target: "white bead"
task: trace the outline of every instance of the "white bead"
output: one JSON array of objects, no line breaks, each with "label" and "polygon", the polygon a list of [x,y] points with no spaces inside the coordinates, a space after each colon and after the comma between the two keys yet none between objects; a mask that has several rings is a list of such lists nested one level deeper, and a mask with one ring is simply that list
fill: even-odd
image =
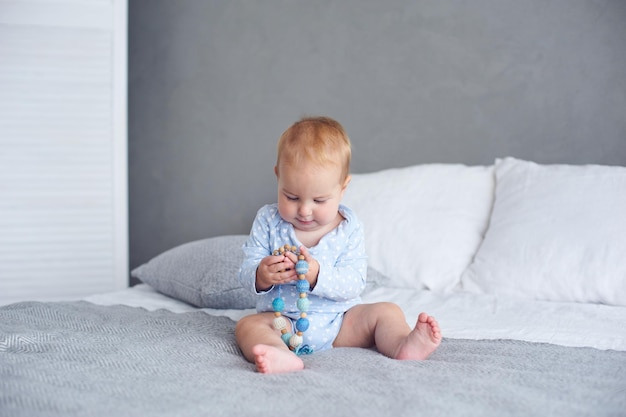
[{"label": "white bead", "polygon": [[303,341],[303,337],[297,334],[293,334],[289,341],[289,343],[290,347],[295,348],[296,348],[301,345]]},{"label": "white bead", "polygon": [[281,316],[277,316],[279,317],[275,317],[273,321],[273,326],[275,329],[280,331],[281,330],[286,329],[287,325],[286,320]]}]

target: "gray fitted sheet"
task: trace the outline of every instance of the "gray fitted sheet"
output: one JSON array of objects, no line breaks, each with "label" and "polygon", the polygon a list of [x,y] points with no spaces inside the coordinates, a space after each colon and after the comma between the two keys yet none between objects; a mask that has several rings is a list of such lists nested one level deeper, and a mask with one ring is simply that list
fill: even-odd
[{"label": "gray fitted sheet", "polygon": [[234,340],[234,322],[226,317],[214,317],[203,312],[175,313],[165,310],[150,311],[128,306],[102,306],[81,301],[50,303],[28,302],[0,307],[0,416],[219,416],[453,416],[622,416],[626,414],[626,352],[568,347],[508,340],[477,340],[444,339],[441,346],[428,360],[419,362],[394,361],[368,349],[340,348],[304,357],[306,369],[298,373],[283,375],[261,375],[242,356]]}]

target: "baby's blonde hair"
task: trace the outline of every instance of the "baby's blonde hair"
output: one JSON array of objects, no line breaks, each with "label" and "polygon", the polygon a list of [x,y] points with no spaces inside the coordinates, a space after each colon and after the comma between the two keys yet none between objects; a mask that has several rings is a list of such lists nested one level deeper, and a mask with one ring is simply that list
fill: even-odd
[{"label": "baby's blonde hair", "polygon": [[332,164],[339,164],[341,168],[340,182],[344,182],[349,175],[351,156],[351,142],[342,125],[332,118],[320,116],[318,117],[304,117],[288,128],[280,137],[277,147],[277,161],[276,166],[278,171],[281,162],[296,165],[303,161],[312,162],[319,165]]}]

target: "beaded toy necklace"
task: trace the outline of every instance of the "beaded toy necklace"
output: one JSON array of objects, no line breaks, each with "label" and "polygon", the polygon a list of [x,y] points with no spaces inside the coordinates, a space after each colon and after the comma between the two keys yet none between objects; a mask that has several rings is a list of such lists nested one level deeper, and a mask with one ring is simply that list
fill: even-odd
[{"label": "beaded toy necklace", "polygon": [[309,321],[307,317],[307,313],[310,303],[307,297],[310,286],[304,275],[308,272],[309,267],[308,263],[304,260],[304,256],[299,252],[296,246],[284,245],[273,252],[273,256],[283,255],[287,252],[292,252],[298,256],[298,260],[295,266],[295,270],[298,277],[296,284],[296,288],[299,293],[299,298],[297,302],[297,307],[300,312],[300,318],[295,322],[296,333],[292,334],[287,328],[287,322],[281,313],[285,307],[284,301],[281,297],[281,285],[278,286],[278,294],[272,303],[275,317],[273,321],[273,327],[281,332],[281,337],[287,346],[298,355],[312,353],[312,349],[307,345],[303,345],[303,333],[309,328]]}]

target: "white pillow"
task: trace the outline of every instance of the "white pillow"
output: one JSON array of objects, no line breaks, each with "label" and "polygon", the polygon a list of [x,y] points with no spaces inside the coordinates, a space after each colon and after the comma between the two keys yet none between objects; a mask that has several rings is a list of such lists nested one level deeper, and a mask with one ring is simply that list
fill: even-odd
[{"label": "white pillow", "polygon": [[426,164],[365,174],[354,174],[343,201],[345,205],[353,209],[364,226],[369,264],[390,278],[389,286],[443,291],[452,289],[459,284],[461,275],[470,263],[485,232],[492,203],[494,183],[492,167],[451,164]]},{"label": "white pillow", "polygon": [[587,302],[626,305],[626,168],[594,165],[542,165],[507,157],[495,163],[496,187],[495,201],[488,231],[475,259],[462,278],[463,288],[475,292],[519,296],[541,300]]}]

